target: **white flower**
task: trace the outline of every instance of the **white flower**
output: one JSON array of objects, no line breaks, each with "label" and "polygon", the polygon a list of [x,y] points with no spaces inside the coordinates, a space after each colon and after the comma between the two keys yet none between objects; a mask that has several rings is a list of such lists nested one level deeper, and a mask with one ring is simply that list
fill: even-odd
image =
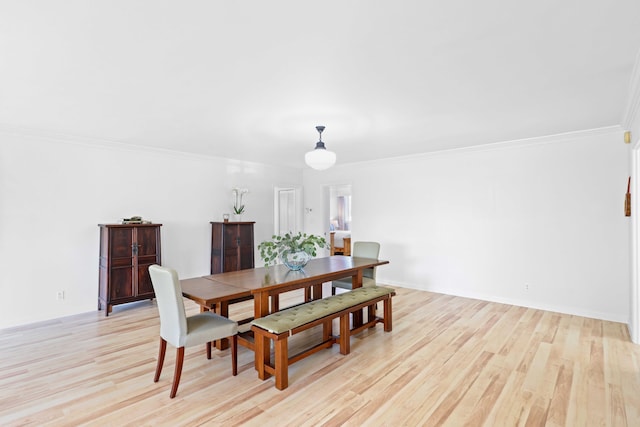
[{"label": "white flower", "polygon": [[235,197],[235,201],[233,209],[235,214],[242,214],[244,211],[245,206],[243,205],[242,200],[243,195],[248,193],[249,191],[248,189],[244,188],[239,188],[235,187],[231,190]]}]

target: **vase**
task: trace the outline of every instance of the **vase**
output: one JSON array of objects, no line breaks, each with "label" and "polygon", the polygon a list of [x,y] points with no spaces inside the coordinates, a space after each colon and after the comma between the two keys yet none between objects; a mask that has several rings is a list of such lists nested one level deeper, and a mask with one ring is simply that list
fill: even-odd
[{"label": "vase", "polygon": [[298,271],[305,267],[308,262],[312,257],[304,251],[296,251],[292,252],[285,252],[281,257],[282,262],[291,270]]}]

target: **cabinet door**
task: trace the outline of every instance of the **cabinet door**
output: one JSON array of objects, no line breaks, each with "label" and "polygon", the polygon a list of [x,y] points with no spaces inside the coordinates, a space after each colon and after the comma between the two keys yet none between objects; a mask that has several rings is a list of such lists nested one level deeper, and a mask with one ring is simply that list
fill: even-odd
[{"label": "cabinet door", "polygon": [[136,237],[139,257],[147,257],[151,256],[155,257],[158,252],[158,227],[140,227],[136,229],[137,235]]},{"label": "cabinet door", "polygon": [[239,270],[238,250],[240,241],[239,240],[239,229],[238,225],[229,225],[224,227],[224,231],[223,242],[224,246],[223,250],[224,256],[224,272]]},{"label": "cabinet door", "polygon": [[210,270],[211,274],[215,274],[224,272],[224,265],[223,261],[224,257],[223,244],[223,231],[224,229],[220,223],[211,223],[212,227],[211,252],[211,266]]},{"label": "cabinet door", "polygon": [[239,269],[249,269],[254,267],[254,251],[253,224],[243,224],[239,226],[238,234],[239,258]]},{"label": "cabinet door", "polygon": [[133,236],[133,228],[119,228],[110,230],[110,251],[111,265],[109,279],[110,299],[115,300],[132,297],[134,294],[133,271],[134,267],[134,261],[132,252]]},{"label": "cabinet door", "polygon": [[115,228],[110,230],[110,253],[109,255],[111,259],[127,258],[132,259],[133,232],[133,228]]},{"label": "cabinet door", "polygon": [[150,265],[156,263],[155,261],[147,264],[139,264],[137,272],[137,296],[144,296],[146,295],[153,299],[154,293],[153,286],[151,280],[150,275],[148,270]]},{"label": "cabinet door", "polygon": [[136,295],[153,297],[153,287],[148,270],[149,266],[160,262],[159,257],[159,227],[139,227],[136,229],[137,257],[137,286]]},{"label": "cabinet door", "polygon": [[134,296],[134,283],[133,285],[134,270],[133,266],[112,266],[111,271],[109,276],[110,280],[110,301],[116,301],[120,299],[125,299]]}]

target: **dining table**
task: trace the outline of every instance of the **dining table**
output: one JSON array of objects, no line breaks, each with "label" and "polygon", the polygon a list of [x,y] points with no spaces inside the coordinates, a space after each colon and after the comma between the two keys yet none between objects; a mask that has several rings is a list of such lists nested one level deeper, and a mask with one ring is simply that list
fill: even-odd
[{"label": "dining table", "polygon": [[[228,318],[229,304],[250,300],[254,300],[254,311],[253,318],[244,320],[238,323],[247,322],[279,310],[279,294],[305,288],[305,300],[313,300],[322,298],[322,284],[329,281],[351,277],[354,289],[362,286],[363,270],[390,263],[389,261],[369,258],[342,256],[330,256],[311,259],[302,270],[294,271],[282,264],[234,271],[181,280],[182,295],[200,305],[201,311],[210,310]],[[254,344],[249,334],[239,336],[239,344],[254,350]],[[362,312],[354,314],[353,322],[355,327],[362,323]],[[215,347],[222,349],[226,347],[225,342],[217,342]]]}]

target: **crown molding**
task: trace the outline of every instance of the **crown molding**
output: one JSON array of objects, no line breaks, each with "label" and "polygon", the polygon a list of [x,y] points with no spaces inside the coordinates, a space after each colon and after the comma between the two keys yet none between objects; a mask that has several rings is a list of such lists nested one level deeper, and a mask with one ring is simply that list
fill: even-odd
[{"label": "crown molding", "polygon": [[272,165],[238,159],[234,159],[204,154],[162,148],[130,143],[126,143],[105,139],[88,137],[46,130],[17,126],[4,123],[0,123],[0,136],[6,135],[32,139],[37,141],[41,141],[94,148],[123,151],[149,153],[168,155],[174,157],[193,159],[216,160],[221,160],[231,164],[246,165],[251,165],[257,167],[276,167]]},{"label": "crown molding", "polygon": [[170,150],[134,144],[125,143],[102,138],[89,137],[73,134],[42,129],[12,125],[5,123],[0,123],[0,134],[8,135],[48,142],[106,148],[129,151],[141,151],[172,152]]},{"label": "crown molding", "polygon": [[333,167],[338,167],[358,165],[370,165],[387,164],[390,162],[398,162],[413,161],[417,159],[432,158],[441,156],[456,155],[468,153],[485,152],[500,150],[507,150],[520,149],[524,147],[573,142],[578,139],[607,135],[622,134],[623,128],[619,125],[603,127],[542,136],[503,141],[451,149],[440,150],[431,152],[386,158],[360,162],[346,163],[341,164]]}]

